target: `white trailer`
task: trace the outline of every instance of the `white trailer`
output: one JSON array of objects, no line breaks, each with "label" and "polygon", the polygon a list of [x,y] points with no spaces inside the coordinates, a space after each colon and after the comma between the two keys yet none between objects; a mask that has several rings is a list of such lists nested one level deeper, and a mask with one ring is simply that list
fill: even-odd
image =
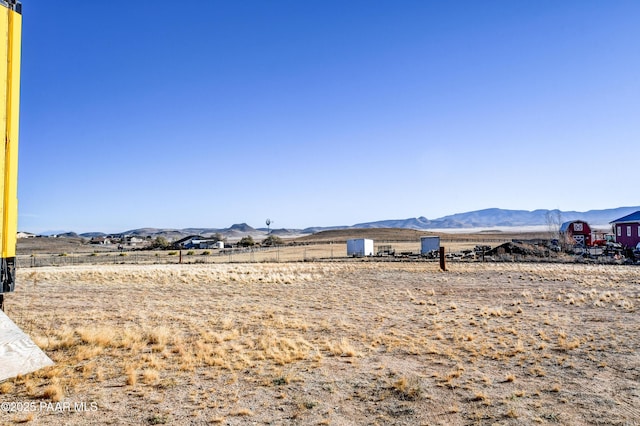
[{"label": "white trailer", "polygon": [[421,252],[420,250],[421,255],[425,255],[429,253],[434,251],[438,251],[440,247],[440,238],[437,236],[422,236],[421,239]]},{"label": "white trailer", "polygon": [[374,250],[374,241],[370,239],[348,239],[347,242],[347,256],[358,257],[373,256]]}]

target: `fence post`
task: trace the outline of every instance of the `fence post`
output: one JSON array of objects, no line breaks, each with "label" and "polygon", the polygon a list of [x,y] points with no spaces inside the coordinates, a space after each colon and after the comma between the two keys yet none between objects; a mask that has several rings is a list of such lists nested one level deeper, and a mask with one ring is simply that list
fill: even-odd
[{"label": "fence post", "polygon": [[442,271],[446,271],[445,249],[445,247],[444,246],[440,246],[439,249],[439,256],[440,268]]}]

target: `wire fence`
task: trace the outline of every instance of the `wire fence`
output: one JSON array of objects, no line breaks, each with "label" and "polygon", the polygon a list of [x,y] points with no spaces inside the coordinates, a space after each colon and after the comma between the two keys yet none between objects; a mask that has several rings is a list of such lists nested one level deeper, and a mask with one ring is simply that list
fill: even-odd
[{"label": "wire fence", "polygon": [[346,257],[346,250],[331,244],[303,246],[289,247],[291,246],[202,250],[137,251],[44,254],[17,255],[16,264],[18,268],[31,268],[53,266],[126,264],[196,264],[250,262],[307,261],[322,258],[335,258]]},{"label": "wire fence", "polygon": [[[82,253],[68,253],[19,255],[16,259],[17,268],[32,268],[54,266],[128,264],[197,264],[230,263],[275,262],[292,262],[326,260],[340,260],[353,259],[347,255],[346,244],[342,243],[307,244],[306,245],[244,248],[149,251],[142,250]],[[416,243],[405,243],[393,244],[398,253],[411,253],[415,255],[420,255],[420,242]]]},{"label": "wire fence", "polygon": [[[352,256],[348,256],[345,242],[324,242],[320,243],[264,247],[215,249],[171,250],[98,251],[81,253],[24,254],[16,257],[17,268],[32,268],[54,266],[138,264],[196,264],[274,262],[339,261],[353,260]],[[412,242],[376,241],[374,249],[374,256],[368,259],[380,261],[433,260],[433,256],[421,256],[421,242]],[[505,242],[505,239],[476,239],[468,241],[453,240],[449,241],[443,240],[448,260],[485,260],[484,256],[478,257],[473,249],[476,244],[491,243],[491,246]],[[490,260],[514,260],[520,256],[503,255]],[[381,255],[379,254],[393,251],[394,255]],[[548,260],[558,260],[554,254]]]}]

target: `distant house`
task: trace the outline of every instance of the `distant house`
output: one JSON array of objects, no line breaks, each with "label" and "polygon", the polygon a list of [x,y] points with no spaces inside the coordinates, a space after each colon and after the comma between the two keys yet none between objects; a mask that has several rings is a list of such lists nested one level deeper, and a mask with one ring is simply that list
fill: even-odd
[{"label": "distant house", "polygon": [[633,213],[610,222],[613,225],[616,242],[627,248],[634,248],[640,241],[640,210]]},{"label": "distant house", "polygon": [[110,238],[106,236],[96,236],[92,237],[89,243],[91,244],[100,245],[105,245],[112,244],[112,242]]},{"label": "distant house", "polygon": [[184,249],[191,248],[191,246],[194,240],[198,240],[204,238],[198,235],[191,235],[186,237],[185,237],[173,242],[172,245],[175,248],[180,249]]},{"label": "distant house", "polygon": [[200,236],[196,235],[192,235],[181,239],[173,243],[173,246],[178,249],[203,249],[218,248],[218,239],[210,239]]},{"label": "distant house", "polygon": [[565,244],[569,245],[582,247],[591,246],[592,242],[592,230],[587,222],[579,220],[569,221],[562,224],[560,228],[560,234]]},{"label": "distant house", "polygon": [[128,246],[134,247],[138,244],[145,242],[143,238],[136,236],[131,235],[127,235],[122,242],[123,242]]}]

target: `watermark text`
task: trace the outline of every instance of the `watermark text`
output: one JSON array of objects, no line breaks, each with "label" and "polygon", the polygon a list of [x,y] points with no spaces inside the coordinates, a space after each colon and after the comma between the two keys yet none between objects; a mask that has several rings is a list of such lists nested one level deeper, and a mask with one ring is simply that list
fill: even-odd
[{"label": "watermark text", "polygon": [[72,413],[93,412],[98,411],[98,406],[97,402],[88,402],[84,401],[74,402],[65,401],[57,402],[50,402],[42,401],[38,402],[34,401],[19,402],[0,402],[0,411],[3,412],[13,413],[24,412],[42,412],[63,413],[65,412]]}]

